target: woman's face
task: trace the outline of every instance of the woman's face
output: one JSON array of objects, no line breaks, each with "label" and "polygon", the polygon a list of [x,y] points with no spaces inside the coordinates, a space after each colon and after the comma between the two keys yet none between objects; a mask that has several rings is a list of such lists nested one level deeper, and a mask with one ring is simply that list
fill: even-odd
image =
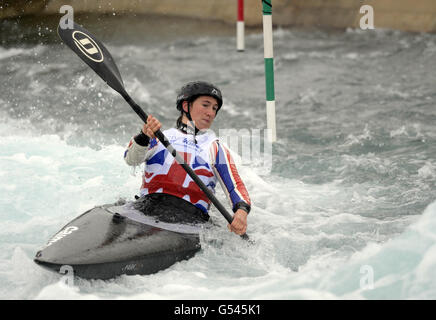
[{"label": "woman's face", "polygon": [[[190,109],[191,118],[194,122],[196,127],[200,130],[209,129],[213,122],[217,112],[218,108],[218,103],[216,99],[212,97],[208,96],[199,96],[193,103]],[[184,100],[183,104],[183,108],[187,113],[188,109],[188,102]],[[187,120],[185,114],[183,119]]]}]

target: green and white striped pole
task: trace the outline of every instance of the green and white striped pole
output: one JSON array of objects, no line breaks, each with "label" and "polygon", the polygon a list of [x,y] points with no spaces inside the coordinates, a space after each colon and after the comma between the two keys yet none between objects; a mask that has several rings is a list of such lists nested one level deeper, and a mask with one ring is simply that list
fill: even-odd
[{"label": "green and white striped pole", "polygon": [[273,48],[272,19],[272,0],[262,0],[263,18],[264,53],[265,70],[266,92],[266,103],[267,123],[268,135],[269,141],[274,142],[276,141],[276,129],[275,106],[274,79],[274,71]]}]

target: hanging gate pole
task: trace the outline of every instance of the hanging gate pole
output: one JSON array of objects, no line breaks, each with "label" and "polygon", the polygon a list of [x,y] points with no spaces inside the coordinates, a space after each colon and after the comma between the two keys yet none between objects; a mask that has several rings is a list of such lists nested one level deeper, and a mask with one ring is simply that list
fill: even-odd
[{"label": "hanging gate pole", "polygon": [[244,21],[244,0],[238,0],[237,17],[237,51],[241,52],[245,50],[244,37],[244,28],[245,30]]}]

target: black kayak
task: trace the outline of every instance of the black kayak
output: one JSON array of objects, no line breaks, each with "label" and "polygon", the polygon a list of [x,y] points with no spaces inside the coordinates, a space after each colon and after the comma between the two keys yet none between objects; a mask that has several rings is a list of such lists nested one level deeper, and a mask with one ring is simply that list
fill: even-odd
[{"label": "black kayak", "polygon": [[[201,248],[199,235],[208,217],[198,217],[197,208],[180,199],[174,199],[170,196],[162,199],[163,194],[156,197],[141,198],[137,201],[114,205],[110,204],[96,207],[84,213],[67,224],[36,254],[34,261],[42,266],[59,272],[62,266],[71,266],[75,276],[87,279],[110,279],[123,274],[130,275],[145,275],[154,273],[169,267],[175,263],[193,257]],[[145,204],[146,214],[140,210]]]}]

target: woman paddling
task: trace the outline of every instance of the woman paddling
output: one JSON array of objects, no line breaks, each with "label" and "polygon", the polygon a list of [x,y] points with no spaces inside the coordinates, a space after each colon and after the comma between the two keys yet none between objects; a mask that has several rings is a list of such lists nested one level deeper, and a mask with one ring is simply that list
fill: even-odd
[{"label": "woman paddling", "polygon": [[[240,235],[245,234],[247,227],[247,216],[250,211],[251,202],[247,191],[241,179],[228,149],[223,146],[210,128],[223,102],[221,91],[215,86],[203,80],[189,83],[182,87],[177,98],[176,107],[181,113],[174,128],[162,131],[171,144],[184,158],[184,159],[212,192],[215,192],[215,187],[218,180],[231,203],[234,214],[233,223],[228,225],[229,230]],[[210,207],[210,200],[153,134],[161,128],[161,124],[154,116],[149,115],[139,134],[132,138],[124,155],[125,162],[131,166],[137,166],[145,162],[145,166],[141,189],[141,198],[137,201],[144,205],[148,215],[153,211],[158,215],[166,210],[176,219],[183,220],[183,216],[189,215],[204,221],[209,219],[208,211]],[[166,209],[156,208],[167,205]]]}]

